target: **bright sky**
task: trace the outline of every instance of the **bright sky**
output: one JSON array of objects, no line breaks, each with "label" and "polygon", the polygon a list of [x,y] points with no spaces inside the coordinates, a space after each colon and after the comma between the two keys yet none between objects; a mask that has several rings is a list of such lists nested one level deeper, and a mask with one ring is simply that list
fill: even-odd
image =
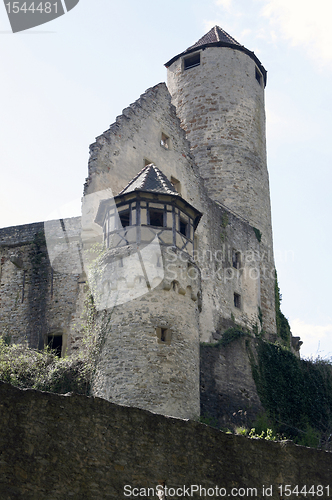
[{"label": "bright sky", "polygon": [[22,33],[12,34],[4,5],[0,5],[0,59],[1,63],[0,98],[1,119],[0,124],[1,172],[0,197],[0,227],[47,220],[52,212],[65,203],[74,207],[67,215],[79,215],[83,184],[87,175],[88,147],[115,119],[118,114],[148,88],[166,79],[165,62],[194,43],[216,23],[249,49],[254,51],[268,71],[266,98],[268,153],[276,262],[282,296],[282,310],[291,322],[293,334],[301,337],[304,342],[302,356],[332,357],[331,267],[329,251],[332,241],[330,226],[332,172],[331,120],[332,112],[332,32],[330,25],[332,14],[332,0],[170,0],[166,3],[153,0],[92,1],[80,0],[79,4],[67,14],[47,24]]}]

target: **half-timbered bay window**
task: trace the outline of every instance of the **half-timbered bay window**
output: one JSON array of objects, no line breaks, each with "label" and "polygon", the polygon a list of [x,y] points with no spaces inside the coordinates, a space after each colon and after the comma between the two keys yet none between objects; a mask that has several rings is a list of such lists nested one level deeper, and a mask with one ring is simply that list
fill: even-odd
[{"label": "half-timbered bay window", "polygon": [[[126,192],[131,183],[114,199],[101,201],[95,222],[103,227],[104,243],[107,248],[115,248],[127,245],[138,244],[149,244],[157,236],[160,244],[173,246],[192,255],[193,253],[194,232],[200,219],[201,214],[177,193],[168,179],[153,165],[148,165],[144,170],[153,168],[148,185],[153,187],[159,181],[159,192],[155,189],[151,191],[135,190]],[[146,180],[148,171],[143,178]]]}]

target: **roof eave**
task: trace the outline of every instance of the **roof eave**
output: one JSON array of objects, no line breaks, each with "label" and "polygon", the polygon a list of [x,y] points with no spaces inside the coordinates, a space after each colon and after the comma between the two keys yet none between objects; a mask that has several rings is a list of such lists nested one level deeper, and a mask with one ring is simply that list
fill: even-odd
[{"label": "roof eave", "polygon": [[230,48],[241,51],[245,53],[255,61],[261,72],[263,76],[264,82],[264,86],[266,86],[267,80],[267,71],[262,64],[256,55],[245,47],[241,45],[234,44],[223,42],[214,42],[210,43],[204,44],[203,45],[189,49],[188,49],[181,53],[175,56],[170,60],[164,64],[166,68],[172,65],[175,61],[181,57],[200,50],[204,50],[210,47],[225,47]]}]

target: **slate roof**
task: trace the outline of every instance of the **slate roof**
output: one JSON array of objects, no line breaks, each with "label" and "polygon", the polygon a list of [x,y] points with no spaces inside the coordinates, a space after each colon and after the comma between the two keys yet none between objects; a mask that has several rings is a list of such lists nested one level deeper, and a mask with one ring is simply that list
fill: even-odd
[{"label": "slate roof", "polygon": [[119,194],[120,195],[126,194],[135,191],[141,191],[158,193],[160,194],[179,195],[172,184],[163,173],[160,169],[159,169],[153,164],[149,164],[142,169],[129,183]]},{"label": "slate roof", "polygon": [[211,43],[222,42],[226,44],[242,46],[238,42],[221,28],[216,25],[193,45],[188,48],[185,52],[204,46]]},{"label": "slate roof", "polygon": [[207,33],[202,37],[194,44],[187,48],[186,50],[170,59],[165,65],[167,68],[182,56],[190,53],[195,51],[199,49],[204,49],[208,47],[229,47],[244,52],[253,59],[263,74],[264,80],[266,86],[267,72],[257,57],[253,52],[249,50],[238,42],[220,27],[216,25]]}]

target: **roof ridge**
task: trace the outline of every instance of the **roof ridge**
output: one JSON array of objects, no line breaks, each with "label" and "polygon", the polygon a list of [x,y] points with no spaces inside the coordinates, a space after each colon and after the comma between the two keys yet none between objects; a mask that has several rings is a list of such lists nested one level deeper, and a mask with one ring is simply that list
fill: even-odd
[{"label": "roof ridge", "polygon": [[132,185],[132,191],[136,191],[136,190],[158,192],[162,193],[166,192],[167,194],[178,195],[171,182],[166,176],[154,163],[150,163],[143,168],[124,188],[118,195],[125,194],[131,192],[130,188]]},{"label": "roof ridge", "polygon": [[217,25],[214,26],[215,34],[216,36],[218,41],[220,42],[220,38],[218,30],[219,27],[219,29],[221,28]]}]

